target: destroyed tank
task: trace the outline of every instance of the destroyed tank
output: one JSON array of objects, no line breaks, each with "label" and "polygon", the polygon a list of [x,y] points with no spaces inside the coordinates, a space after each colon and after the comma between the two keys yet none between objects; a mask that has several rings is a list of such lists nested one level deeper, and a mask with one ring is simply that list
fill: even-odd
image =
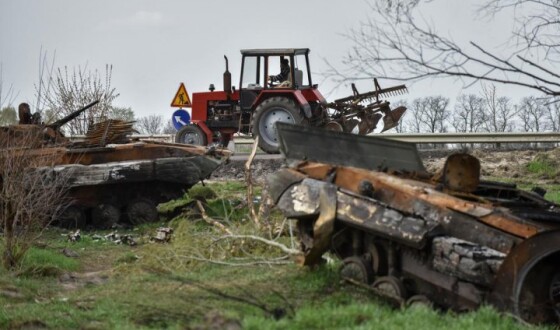
[{"label": "destroyed tank", "polygon": [[[214,170],[224,161],[228,159],[231,152],[226,150],[181,144],[167,143],[152,141],[132,141],[129,137],[132,131],[132,122],[110,120],[99,123],[90,128],[83,141],[71,141],[62,134],[61,127],[98,102],[95,102],[50,125],[31,124],[29,123],[0,128],[0,149],[8,147],[5,141],[11,141],[9,148],[20,148],[29,154],[39,157],[50,157],[49,168],[38,168],[48,176],[64,177],[65,187],[68,191],[69,204],[54,224],[68,228],[108,228],[118,223],[126,222],[134,225],[158,220],[157,204],[182,196],[193,185],[209,177]],[[18,143],[18,138],[31,136],[35,138],[23,138]]]},{"label": "destroyed tank", "polygon": [[475,309],[483,304],[490,304],[527,322],[559,324],[560,317],[560,206],[543,198],[544,189],[536,189],[532,192],[520,190],[513,184],[480,180],[480,163],[475,157],[462,153],[449,156],[442,171],[433,175],[426,172],[415,145],[376,137],[359,136],[279,123],[278,127],[281,149],[288,166],[270,176],[268,182],[272,198],[286,217],[297,220],[302,252],[301,263],[306,266],[321,263],[323,254],[329,252],[342,260],[341,276],[350,282],[363,286],[399,305],[407,305],[421,303],[459,311]]}]

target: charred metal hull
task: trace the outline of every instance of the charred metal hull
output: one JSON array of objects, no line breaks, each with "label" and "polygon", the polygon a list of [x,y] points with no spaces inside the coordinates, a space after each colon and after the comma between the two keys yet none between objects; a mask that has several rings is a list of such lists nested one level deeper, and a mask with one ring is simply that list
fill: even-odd
[{"label": "charred metal hull", "polygon": [[68,197],[71,201],[67,211],[62,214],[59,224],[66,227],[95,227],[100,228],[109,227],[120,222],[126,222],[134,224],[158,220],[156,206],[160,203],[182,196],[193,185],[209,177],[214,170],[229,157],[229,150],[212,150],[204,147],[152,142],[135,142],[137,143],[119,144],[93,148],[71,148],[65,147],[37,149],[37,157],[49,153],[55,155],[54,166],[40,169],[48,176],[62,176],[68,192]]},{"label": "charred metal hull", "polygon": [[193,185],[208,177],[230,155],[230,151],[189,145],[151,142],[131,142],[129,136],[134,131],[132,122],[111,119],[96,123],[90,126],[83,141],[73,143],[65,138],[60,128],[88,109],[96,105],[99,101],[95,101],[49,125],[31,121],[29,109],[20,112],[20,125],[0,127],[0,160],[20,160],[24,171],[29,170],[35,175],[40,170],[41,186],[51,185],[58,191],[68,191],[68,201],[56,201],[57,208],[65,210],[57,220],[58,224],[65,227],[110,227],[123,221],[135,224],[158,221],[157,204],[180,196]]},{"label": "charred metal hull", "polygon": [[[433,176],[426,173],[413,145],[392,141],[280,124],[278,128],[282,150],[290,166],[269,177],[271,192],[278,208],[289,218],[297,219],[303,254],[302,263],[308,265],[319,263],[324,253],[331,252],[343,260],[342,275],[371,286],[377,292],[402,303],[428,302],[457,310],[469,310],[488,302],[531,323],[559,323],[560,317],[560,207],[533,193],[520,191],[511,185],[478,181],[477,159],[467,155],[451,156],[443,172]],[[300,144],[311,136],[314,144]],[[362,150],[356,156],[351,152],[356,150]],[[335,150],[328,152],[330,146],[336,146]]]}]

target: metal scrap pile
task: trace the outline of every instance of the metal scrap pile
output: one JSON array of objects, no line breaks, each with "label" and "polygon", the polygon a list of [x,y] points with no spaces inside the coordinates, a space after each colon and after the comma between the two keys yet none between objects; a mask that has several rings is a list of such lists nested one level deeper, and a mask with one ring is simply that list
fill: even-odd
[{"label": "metal scrap pile", "polygon": [[89,129],[83,142],[84,146],[104,146],[108,144],[121,143],[125,143],[129,141],[129,136],[136,132],[133,127],[134,122],[129,122],[121,120],[109,119],[95,124]]},{"label": "metal scrap pile", "polygon": [[[480,180],[480,163],[475,157],[465,154],[456,154],[449,157],[442,171],[434,175],[426,172],[414,145],[373,137],[367,137],[285,124],[277,124],[282,149],[290,167],[277,172],[269,178],[270,190],[278,208],[289,218],[297,220],[303,255],[302,264],[309,265],[320,263],[324,253],[331,252],[343,260],[342,276],[369,286],[376,292],[402,303],[424,302],[457,310],[468,310],[489,303],[530,323],[559,323],[560,317],[560,206],[546,200],[537,193],[519,190],[514,185]],[[300,143],[304,138],[308,143]]]}]

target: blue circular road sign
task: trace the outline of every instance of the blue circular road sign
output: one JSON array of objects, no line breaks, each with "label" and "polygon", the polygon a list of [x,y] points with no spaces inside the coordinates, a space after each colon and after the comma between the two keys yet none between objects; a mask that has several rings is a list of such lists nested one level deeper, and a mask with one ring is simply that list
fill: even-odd
[{"label": "blue circular road sign", "polygon": [[174,112],[172,116],[172,120],[174,127],[178,130],[179,130],[184,126],[190,123],[191,118],[189,114],[186,110],[182,109],[179,109]]}]

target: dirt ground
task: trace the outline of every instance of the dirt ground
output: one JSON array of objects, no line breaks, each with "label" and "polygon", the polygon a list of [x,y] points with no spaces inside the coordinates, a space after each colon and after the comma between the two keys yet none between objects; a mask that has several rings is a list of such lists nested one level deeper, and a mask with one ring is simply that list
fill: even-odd
[{"label": "dirt ground", "polygon": [[[560,149],[538,150],[509,150],[479,149],[468,152],[480,160],[481,164],[481,175],[483,179],[500,178],[506,177],[515,180],[523,181],[527,172],[527,168],[528,164],[536,159],[548,159],[554,163],[560,163]],[[428,151],[419,151],[420,155],[428,172],[435,173],[443,167],[446,157],[451,154],[457,152],[457,150],[432,150]],[[213,180],[240,180],[244,179],[244,167],[245,161],[232,161],[224,165],[214,172],[211,178]],[[283,160],[268,160],[256,159],[253,163],[253,177],[258,180],[262,180],[266,175],[279,169],[283,164]],[[546,183],[555,184],[560,182],[555,178],[543,178],[542,179]]]}]

